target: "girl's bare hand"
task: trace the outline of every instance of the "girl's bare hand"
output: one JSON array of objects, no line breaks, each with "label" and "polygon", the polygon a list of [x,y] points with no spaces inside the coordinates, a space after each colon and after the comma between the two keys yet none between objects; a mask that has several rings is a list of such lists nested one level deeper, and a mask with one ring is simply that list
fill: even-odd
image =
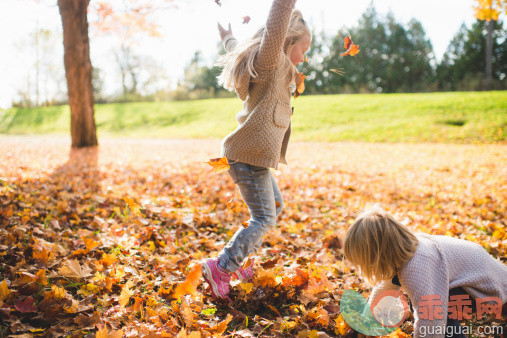
[{"label": "girl's bare hand", "polygon": [[232,34],[231,24],[229,22],[228,29],[229,30],[226,30],[222,27],[220,23],[218,23],[218,28],[220,35],[220,36],[222,40],[227,36]]}]

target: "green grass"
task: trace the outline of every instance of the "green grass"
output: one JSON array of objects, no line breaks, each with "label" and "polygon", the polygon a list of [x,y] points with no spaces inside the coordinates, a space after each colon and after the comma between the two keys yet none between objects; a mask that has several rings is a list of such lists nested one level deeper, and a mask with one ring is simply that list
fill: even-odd
[{"label": "green grass", "polygon": [[[468,92],[401,94],[374,94],[302,96],[295,101],[292,140],[319,141],[411,142],[427,142],[490,143],[506,141],[507,114],[507,91],[490,92]],[[242,108],[239,99],[212,99],[194,101],[168,102],[119,103],[95,105],[95,116],[99,137],[107,136],[165,138],[222,138],[236,127],[235,115]],[[28,109],[13,108],[0,111],[0,134],[70,134],[70,113],[68,105],[42,108]]]}]

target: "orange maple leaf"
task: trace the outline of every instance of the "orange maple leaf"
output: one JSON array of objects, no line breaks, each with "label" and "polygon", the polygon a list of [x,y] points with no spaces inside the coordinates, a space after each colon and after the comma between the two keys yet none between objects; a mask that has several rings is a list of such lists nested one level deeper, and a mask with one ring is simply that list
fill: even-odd
[{"label": "orange maple leaf", "polygon": [[304,79],[307,77],[304,75],[300,72],[301,73],[298,73],[296,81],[296,88],[294,96],[295,99],[301,95],[304,92],[305,88]]},{"label": "orange maple leaf", "polygon": [[186,294],[190,294],[195,295],[197,291],[197,286],[199,285],[202,272],[200,264],[196,264],[192,269],[186,277],[185,281],[177,286],[174,292],[173,297],[177,299]]},{"label": "orange maple leaf", "polygon": [[359,53],[359,50],[358,45],[353,44],[353,43],[350,36],[346,36],[344,40],[344,47],[346,50],[347,51],[339,55],[343,56],[348,55],[349,55],[353,56]]},{"label": "orange maple leaf", "polygon": [[230,168],[226,157],[221,157],[223,158],[218,158],[210,159],[210,161],[206,162],[204,163],[206,163],[213,167],[213,169],[215,173],[220,173],[229,170]]}]

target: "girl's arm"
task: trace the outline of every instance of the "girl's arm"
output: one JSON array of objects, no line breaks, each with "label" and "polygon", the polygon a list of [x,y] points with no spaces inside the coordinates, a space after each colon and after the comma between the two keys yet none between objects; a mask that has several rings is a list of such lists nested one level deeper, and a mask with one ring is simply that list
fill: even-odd
[{"label": "girl's arm", "polygon": [[237,44],[237,41],[232,34],[232,30],[229,22],[228,29],[229,30],[225,30],[218,22],[218,28],[220,36],[226,52],[229,52],[235,48]]},{"label": "girl's arm", "polygon": [[375,285],[375,286],[372,291],[369,298],[368,297],[368,302],[370,306],[373,304],[376,298],[386,291],[391,290],[399,291],[401,287],[398,285],[393,284],[391,280],[384,280]]},{"label": "girl's arm", "polygon": [[[432,256],[420,256],[411,260],[410,265],[404,268],[400,276],[400,281],[412,302],[415,317],[413,337],[417,338],[426,336],[437,337],[444,337],[446,334],[436,334],[440,332],[445,332],[448,313],[449,281],[449,277],[445,262]],[[428,334],[434,332],[433,336]]]},{"label": "girl's arm", "polygon": [[254,66],[258,70],[267,70],[275,68],[281,60],[281,56],[283,52],[283,47],[292,11],[294,7],[296,0],[274,0],[268,17],[264,34],[262,38],[260,47]]}]

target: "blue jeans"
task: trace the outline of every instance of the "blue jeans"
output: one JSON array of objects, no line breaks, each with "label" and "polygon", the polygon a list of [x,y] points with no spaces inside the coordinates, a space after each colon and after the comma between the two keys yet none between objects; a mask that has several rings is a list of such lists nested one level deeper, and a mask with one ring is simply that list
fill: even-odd
[{"label": "blue jeans", "polygon": [[[239,188],[241,195],[247,206],[251,216],[248,222],[248,227],[240,227],[225,247],[219,254],[219,266],[231,272],[235,271],[241,266],[244,259],[258,250],[266,233],[276,225],[276,221],[283,208],[283,199],[279,188],[272,173],[269,168],[257,166],[237,161],[229,160],[230,169],[228,171],[233,181]],[[278,207],[275,205],[278,201]]]}]

